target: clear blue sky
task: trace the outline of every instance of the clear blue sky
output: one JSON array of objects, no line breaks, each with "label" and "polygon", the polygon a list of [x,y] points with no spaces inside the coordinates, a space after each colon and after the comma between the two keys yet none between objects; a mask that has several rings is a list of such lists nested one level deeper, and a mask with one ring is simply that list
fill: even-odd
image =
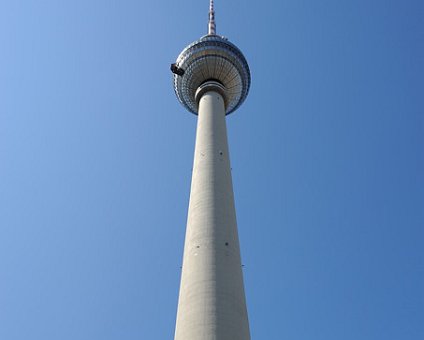
[{"label": "clear blue sky", "polygon": [[[252,340],[424,340],[424,2],[420,0],[336,0],[232,1],[216,0],[217,31],[239,46],[252,66],[252,89],[244,105],[227,119]],[[0,340],[165,340],[173,337],[197,117],[185,111],[174,96],[169,66],[186,45],[206,32],[208,0],[153,1],[45,0],[2,0],[0,9]]]}]

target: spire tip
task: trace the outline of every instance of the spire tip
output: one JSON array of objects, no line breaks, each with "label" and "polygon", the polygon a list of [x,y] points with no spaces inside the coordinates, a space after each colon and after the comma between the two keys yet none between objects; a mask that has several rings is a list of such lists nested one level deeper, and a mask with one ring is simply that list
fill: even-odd
[{"label": "spire tip", "polygon": [[214,1],[212,0],[210,0],[209,14],[208,31],[208,35],[215,35],[216,33],[215,15],[214,6]]}]

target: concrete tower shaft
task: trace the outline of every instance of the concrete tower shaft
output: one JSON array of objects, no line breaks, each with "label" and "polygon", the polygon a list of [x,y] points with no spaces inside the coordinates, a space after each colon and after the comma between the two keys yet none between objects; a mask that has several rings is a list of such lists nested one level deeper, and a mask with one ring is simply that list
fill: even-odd
[{"label": "concrete tower shaft", "polygon": [[210,83],[200,90],[198,117],[194,163],[186,234],[175,336],[175,340],[249,340],[250,336],[245,298],[235,211],[225,117],[225,107],[221,85]]}]

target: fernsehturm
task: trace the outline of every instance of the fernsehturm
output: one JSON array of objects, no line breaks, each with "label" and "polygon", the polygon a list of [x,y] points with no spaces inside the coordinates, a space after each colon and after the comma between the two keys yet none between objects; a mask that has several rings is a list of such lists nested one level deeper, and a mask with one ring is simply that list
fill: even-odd
[{"label": "fernsehturm", "polygon": [[225,38],[216,34],[214,6],[211,0],[209,13],[208,34],[186,47],[180,54],[171,69],[174,74],[174,88],[179,101],[190,111],[198,116],[194,160],[182,270],[175,334],[175,340],[249,340],[250,336],[245,296],[233,191],[226,125],[226,115],[236,110],[246,98],[250,87],[250,71],[246,60],[240,50]]}]

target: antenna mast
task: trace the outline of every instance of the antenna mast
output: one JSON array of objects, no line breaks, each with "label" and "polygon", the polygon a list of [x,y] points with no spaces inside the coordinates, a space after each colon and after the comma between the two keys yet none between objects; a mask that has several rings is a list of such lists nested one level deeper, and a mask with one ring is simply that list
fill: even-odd
[{"label": "antenna mast", "polygon": [[209,16],[208,29],[208,35],[216,35],[216,31],[215,16],[214,5],[214,1],[212,0],[210,0]]}]

